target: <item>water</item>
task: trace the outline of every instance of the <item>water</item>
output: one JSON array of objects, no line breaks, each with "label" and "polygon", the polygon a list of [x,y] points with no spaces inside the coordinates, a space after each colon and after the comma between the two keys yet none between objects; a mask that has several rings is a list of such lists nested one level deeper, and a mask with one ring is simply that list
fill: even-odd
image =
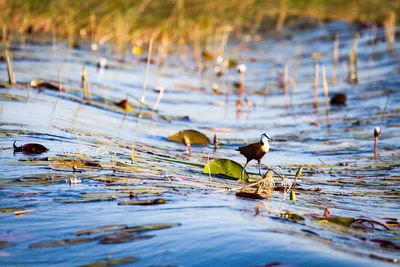
[{"label": "water", "polygon": [[[377,230],[369,232],[345,227],[326,226],[313,220],[311,214],[321,214],[326,206],[334,216],[374,219],[381,222],[383,218],[399,218],[399,130],[400,124],[399,101],[399,51],[397,42],[392,53],[388,53],[384,41],[370,45],[370,29],[360,31],[358,51],[359,85],[346,83],[348,56],[357,27],[335,22],[310,30],[290,31],[292,38],[279,38],[246,44],[241,52],[241,62],[247,65],[244,81],[245,95],[253,105],[250,111],[245,104],[240,116],[236,111],[237,94],[231,84],[240,79],[234,70],[227,70],[222,78],[215,77],[208,69],[203,75],[187,68],[194,63],[189,59],[182,60],[177,56],[161,69],[152,64],[145,96],[146,103],[151,107],[159,95],[152,88],[162,85],[166,90],[158,108],[159,113],[169,116],[188,116],[189,120],[173,120],[169,123],[156,116],[152,119],[126,116],[117,108],[104,108],[73,101],[71,97],[83,97],[81,92],[68,90],[60,96],[58,91],[16,88],[0,89],[1,142],[3,149],[0,154],[1,185],[1,208],[36,209],[31,213],[16,217],[13,212],[0,214],[0,241],[14,242],[16,246],[0,249],[0,264],[10,266],[30,265],[73,266],[109,259],[135,256],[141,259],[131,265],[144,266],[257,266],[276,262],[296,266],[326,265],[331,266],[377,266],[392,265],[387,260],[399,258],[399,248],[381,248],[375,240],[387,240],[398,245],[398,226],[391,226],[389,231]],[[126,61],[121,63],[112,54],[40,45],[28,44],[22,47],[13,45],[13,60],[17,81],[28,83],[33,79],[57,81],[59,72],[66,87],[79,87],[82,66],[85,61],[93,99],[99,96],[115,103],[130,94],[140,99],[145,67],[135,56],[126,56]],[[296,190],[297,201],[283,200],[284,194],[276,191],[272,198],[262,202],[259,213],[254,212],[261,201],[241,198],[221,189],[241,186],[234,181],[213,177],[211,183],[201,167],[183,164],[189,162],[205,164],[214,158],[229,158],[242,164],[246,161],[235,149],[243,144],[256,141],[264,131],[276,140],[271,143],[272,151],[264,157],[263,164],[288,173],[291,180],[298,167],[304,167],[299,185],[303,190]],[[150,223],[181,223],[178,227],[141,233],[155,236],[149,239],[117,244],[100,244],[97,240],[83,244],[48,248],[28,248],[32,244],[75,238],[74,231],[111,224],[141,225]],[[330,108],[331,126],[327,127],[321,77],[318,98],[318,112],[313,106],[313,87],[314,61],[310,56],[315,51],[325,55],[318,61],[327,68],[330,96],[337,92],[346,92],[347,106]],[[183,129],[198,129],[212,139],[216,133],[221,146],[215,153],[213,147],[192,146],[193,155],[189,156],[184,145],[167,141],[167,135]],[[165,189],[162,195],[139,195],[139,199],[165,198],[167,204],[146,206],[118,205],[118,201],[129,199],[108,185]],[[13,153],[12,145],[15,139],[18,145],[34,142],[43,144],[51,150],[38,156]],[[53,200],[81,198],[84,193],[117,194],[117,200],[82,203],[66,203]],[[338,82],[331,83],[333,40],[334,33],[340,34],[340,58],[337,70]],[[101,162],[103,168],[76,166],[82,172],[73,172],[72,166],[64,166],[60,157],[71,159],[81,159]],[[291,82],[287,104],[282,89],[277,86],[278,73],[283,72],[287,63]],[[383,129],[378,142],[378,158],[373,156],[373,129],[377,125]],[[304,216],[307,220],[294,222],[279,216],[288,211]],[[95,65],[100,56],[108,58],[109,68],[99,71]],[[217,83],[225,94],[217,95],[211,91],[212,83]],[[64,181],[70,178],[81,178],[81,183],[72,186]],[[130,170],[116,167],[115,161],[133,165]],[[111,184],[100,180],[105,177],[119,178],[119,182]],[[253,161],[246,169],[257,174],[257,164]],[[2,64],[1,80],[7,80],[6,65]],[[20,96],[20,101],[10,100],[4,93]],[[233,54],[236,48],[233,43],[226,51]],[[310,124],[309,120],[318,121],[319,126]],[[379,29],[378,37],[384,35],[383,29]],[[268,96],[261,94],[266,87]],[[136,151],[132,156],[132,142]],[[174,159],[181,162],[172,162],[165,159]]]}]

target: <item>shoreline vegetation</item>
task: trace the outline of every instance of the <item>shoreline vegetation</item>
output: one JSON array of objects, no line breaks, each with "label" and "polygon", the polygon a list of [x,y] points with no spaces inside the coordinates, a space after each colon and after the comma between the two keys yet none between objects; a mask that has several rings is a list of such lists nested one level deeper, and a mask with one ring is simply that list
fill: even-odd
[{"label": "shoreline vegetation", "polygon": [[305,27],[329,20],[340,20],[351,22],[380,25],[395,25],[399,18],[394,15],[400,13],[400,2],[396,1],[370,0],[314,0],[310,1],[292,0],[271,1],[253,0],[236,0],[223,2],[215,1],[187,0],[167,0],[161,1],[139,0],[118,1],[98,0],[88,0],[84,2],[77,0],[59,0],[55,1],[47,0],[15,0],[11,1],[0,0],[0,6],[2,13],[0,20],[2,27],[2,42],[9,42],[15,38],[23,44],[28,36],[45,34],[51,36],[54,42],[59,38],[67,40],[69,46],[73,47],[82,42],[92,43],[92,49],[110,43],[115,52],[124,53],[128,51],[139,52],[142,45],[147,44],[152,40],[158,43],[162,49],[172,44],[177,44],[182,47],[188,45],[201,52],[200,47],[206,47],[212,43],[226,44],[229,38],[234,37],[240,40],[246,40],[249,36],[253,37],[257,33],[271,31],[280,32],[284,26],[294,25]]}]

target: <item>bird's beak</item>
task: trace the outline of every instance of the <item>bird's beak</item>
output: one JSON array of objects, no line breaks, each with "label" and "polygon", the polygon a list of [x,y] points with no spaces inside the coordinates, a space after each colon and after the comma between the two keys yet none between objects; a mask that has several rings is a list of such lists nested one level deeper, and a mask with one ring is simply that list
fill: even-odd
[{"label": "bird's beak", "polygon": [[274,141],[274,140],[270,138],[269,141]]}]

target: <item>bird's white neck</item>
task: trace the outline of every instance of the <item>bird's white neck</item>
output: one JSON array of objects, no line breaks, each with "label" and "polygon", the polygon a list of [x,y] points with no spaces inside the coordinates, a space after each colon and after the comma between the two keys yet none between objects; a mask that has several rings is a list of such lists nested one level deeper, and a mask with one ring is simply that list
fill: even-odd
[{"label": "bird's white neck", "polygon": [[261,146],[261,150],[266,153],[269,151],[270,145],[269,147],[269,142],[267,141],[268,142],[263,142],[265,143]]}]

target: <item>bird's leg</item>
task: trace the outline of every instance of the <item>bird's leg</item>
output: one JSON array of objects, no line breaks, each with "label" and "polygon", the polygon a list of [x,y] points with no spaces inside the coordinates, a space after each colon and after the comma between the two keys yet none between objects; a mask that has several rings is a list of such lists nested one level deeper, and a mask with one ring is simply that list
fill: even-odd
[{"label": "bird's leg", "polygon": [[261,160],[258,160],[259,166],[259,175],[262,176],[261,171]]},{"label": "bird's leg", "polygon": [[247,166],[248,162],[248,160],[242,169],[241,176],[241,181],[243,182],[244,181],[243,178],[244,171],[246,166]]}]

